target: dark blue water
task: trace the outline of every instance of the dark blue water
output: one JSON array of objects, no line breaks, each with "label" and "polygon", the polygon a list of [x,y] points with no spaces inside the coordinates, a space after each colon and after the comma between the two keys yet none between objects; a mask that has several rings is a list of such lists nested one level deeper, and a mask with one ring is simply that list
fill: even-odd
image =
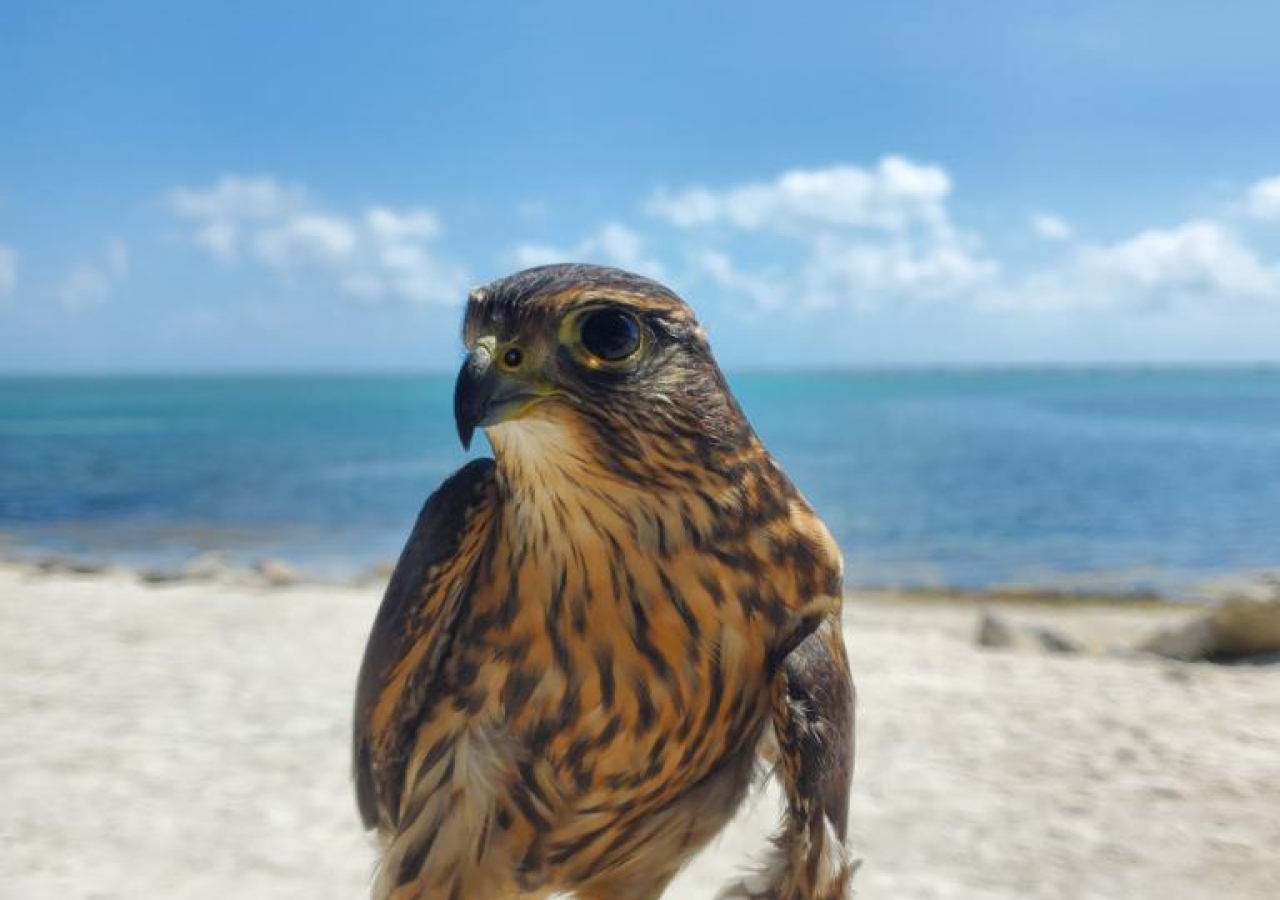
[{"label": "dark blue water", "polygon": [[[1280,369],[1249,370],[878,372],[738,376],[730,380],[758,431],[829,524],[844,548],[851,584],[947,584],[976,587],[1019,582],[1176,587],[1230,573],[1280,568]],[[440,376],[0,379],[0,529],[15,547],[136,563],[173,563],[208,548],[248,556],[279,555],[321,572],[349,571],[395,555],[424,496],[465,458],[455,439],[450,409],[451,378]]]}]

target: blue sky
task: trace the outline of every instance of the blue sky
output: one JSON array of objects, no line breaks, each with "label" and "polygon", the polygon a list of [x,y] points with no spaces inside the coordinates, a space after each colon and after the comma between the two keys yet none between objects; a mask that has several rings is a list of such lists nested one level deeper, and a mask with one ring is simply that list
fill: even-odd
[{"label": "blue sky", "polygon": [[451,369],[456,364],[459,304],[466,288],[531,263],[567,258],[623,265],[669,282],[695,305],[728,367],[1069,362],[1280,361],[1280,6],[1270,3],[934,3],[682,4],[522,3],[518,4],[112,3],[9,3],[0,6],[0,371]]}]

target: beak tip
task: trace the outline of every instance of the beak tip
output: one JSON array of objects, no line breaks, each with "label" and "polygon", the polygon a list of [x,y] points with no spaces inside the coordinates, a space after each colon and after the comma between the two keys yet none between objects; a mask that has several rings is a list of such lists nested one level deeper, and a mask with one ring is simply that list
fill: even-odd
[{"label": "beak tip", "polygon": [[472,442],[476,426],[476,422],[475,418],[464,410],[459,410],[455,416],[455,423],[459,440],[464,450],[469,450]]}]

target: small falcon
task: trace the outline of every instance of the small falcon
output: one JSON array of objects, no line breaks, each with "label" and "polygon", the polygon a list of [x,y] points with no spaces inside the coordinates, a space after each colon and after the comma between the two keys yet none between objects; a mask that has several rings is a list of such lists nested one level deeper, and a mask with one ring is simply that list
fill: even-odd
[{"label": "small falcon", "polygon": [[368,641],[355,698],[354,773],[359,811],[380,839],[381,856],[372,894],[375,900],[492,900],[570,894],[582,900],[655,900],[694,853],[722,829],[746,795],[757,759],[768,757],[786,795],[783,822],[758,869],[719,896],[768,900],[834,900],[846,897],[852,869],[845,836],[853,762],[854,694],[840,628],[841,554],[828,531],[762,445],[732,395],[690,308],[668,288],[634,274],[586,265],[555,265],[526,270],[471,292],[465,315],[466,358],[454,390],[456,425],[465,448],[477,427],[485,428],[495,458],[470,461],[427,499],[392,577]]}]

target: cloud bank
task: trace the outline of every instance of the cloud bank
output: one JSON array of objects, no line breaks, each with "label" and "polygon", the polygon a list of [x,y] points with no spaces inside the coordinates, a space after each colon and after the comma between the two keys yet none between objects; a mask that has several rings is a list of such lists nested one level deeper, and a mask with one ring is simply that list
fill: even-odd
[{"label": "cloud bank", "polygon": [[[916,306],[1056,312],[1107,309],[1140,312],[1203,305],[1280,303],[1280,262],[1261,251],[1252,233],[1280,220],[1280,175],[1259,179],[1229,208],[1180,223],[1151,226],[1113,241],[1091,241],[1063,217],[1040,210],[1028,219],[1030,234],[1042,240],[1045,257],[1028,268],[1016,253],[998,252],[999,234],[984,234],[960,221],[953,207],[954,177],[943,165],[890,154],[870,166],[846,164],[787,170],[769,179],[722,185],[697,184],[656,189],[642,203],[637,218],[614,217],[575,241],[514,243],[499,254],[500,265],[523,267],[565,260],[589,261],[626,268],[680,284],[708,281],[724,299],[748,310],[785,310],[793,316],[820,309],[879,310]],[[439,213],[426,207],[378,204],[357,212],[336,211],[322,204],[308,187],[275,179],[231,174],[203,186],[175,186],[165,197],[166,210],[183,225],[185,237],[209,258],[227,265],[253,265],[289,279],[311,275],[358,299],[455,305],[468,287],[467,267],[436,250],[444,229]],[[62,291],[70,306],[104,294],[111,266],[76,271]]]},{"label": "cloud bank", "polygon": [[870,168],[847,165],[786,171],[773,180],[718,187],[700,185],[655,191],[644,208],[659,225],[679,231],[695,268],[723,290],[758,308],[794,311],[834,308],[861,310],[913,305],[958,304],[968,308],[1041,311],[1116,309],[1140,312],[1200,305],[1280,303],[1280,261],[1268,257],[1249,239],[1249,223],[1280,221],[1280,176],[1260,180],[1245,193],[1243,218],[1229,211],[1168,226],[1154,226],[1112,242],[1089,242],[1061,217],[1042,212],[1031,217],[1031,232],[1059,248],[1058,257],[1027,270],[989,250],[989,239],[958,224],[950,203],[953,179],[942,166],[889,155]]},{"label": "cloud bank", "polygon": [[680,228],[690,228],[723,223],[739,229],[801,234],[852,229],[901,232],[915,225],[931,228],[947,228],[946,199],[951,190],[951,177],[939,166],[916,163],[899,156],[887,156],[873,169],[845,166],[788,171],[770,182],[752,183],[720,189],[698,186],[674,192],[659,190],[647,203],[648,212]]},{"label": "cloud bank", "polygon": [[169,213],[185,224],[187,238],[210,258],[225,264],[250,263],[287,277],[316,276],[332,280],[344,293],[366,300],[398,300],[427,304],[457,304],[469,283],[464,267],[439,255],[432,246],[443,231],[439,216],[429,208],[376,205],[357,213],[340,213],[324,208],[304,186],[283,183],[273,178],[228,175],[205,187],[176,186],[166,194],[165,205]]},{"label": "cloud bank", "polygon": [[[864,308],[908,298],[923,302],[948,302],[979,292],[998,277],[1001,264],[984,251],[980,238],[957,227],[949,207],[952,179],[942,167],[888,155],[871,169],[848,165],[786,171],[771,181],[715,188],[703,186],[657,191],[644,206],[648,213],[663,223],[685,231],[701,246],[695,257],[701,270],[723,289],[742,293],[759,306],[799,310],[838,307]],[[767,235],[782,244],[770,266],[749,268],[739,260],[761,256],[743,249],[744,239]]]}]

